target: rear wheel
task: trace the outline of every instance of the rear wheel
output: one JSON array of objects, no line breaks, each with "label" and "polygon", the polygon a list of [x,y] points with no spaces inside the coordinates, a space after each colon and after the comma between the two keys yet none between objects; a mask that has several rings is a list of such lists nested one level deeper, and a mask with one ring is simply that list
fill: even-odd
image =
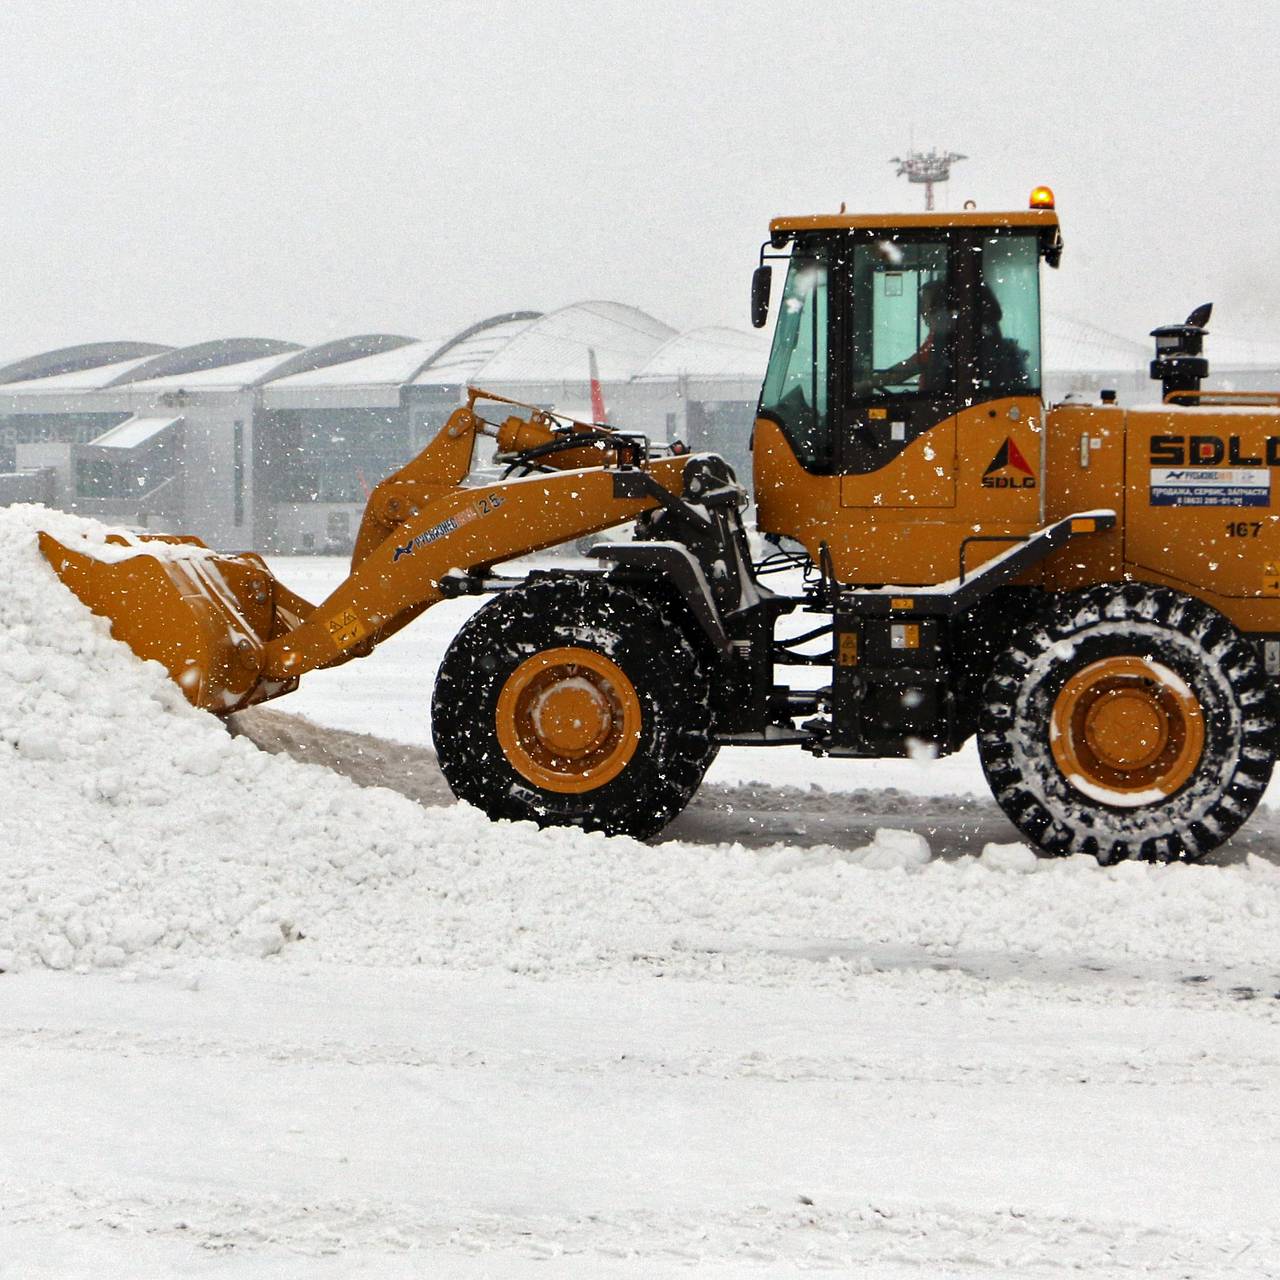
[{"label": "rear wheel", "polygon": [[697,652],[679,625],[651,600],[597,576],[539,581],[501,594],[472,617],[453,641],[440,668],[432,703],[433,735],[442,770],[455,794],[496,818],[529,819],[543,825],[569,825],[644,838],[655,834],[688,804],[714,754],[705,674]]},{"label": "rear wheel", "polygon": [[1253,647],[1217,611],[1170,589],[1133,585],[1096,588],[1061,598],[1048,614],[1022,631],[999,660],[986,686],[978,740],[983,766],[997,801],[1020,830],[1051,854],[1089,853],[1105,863],[1127,858],[1197,861],[1229,838],[1255,809],[1272,771],[1275,729],[1262,670]]}]

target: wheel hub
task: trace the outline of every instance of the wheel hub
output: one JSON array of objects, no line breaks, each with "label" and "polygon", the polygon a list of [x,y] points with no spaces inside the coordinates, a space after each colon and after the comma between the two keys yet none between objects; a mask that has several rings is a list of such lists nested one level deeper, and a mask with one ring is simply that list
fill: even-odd
[{"label": "wheel hub", "polygon": [[570,759],[579,758],[600,746],[609,733],[613,721],[612,709],[606,696],[594,685],[580,676],[559,677],[533,697],[531,703],[531,717],[538,739],[556,755]]},{"label": "wheel hub", "polygon": [[630,761],[638,744],[641,725],[641,707],[632,682],[614,661],[594,651],[574,646],[542,651],[519,664],[505,682],[499,694],[496,715],[499,742],[509,762],[526,779],[547,790],[571,794],[593,790],[616,778]]},{"label": "wheel hub", "polygon": [[1173,794],[1191,778],[1202,756],[1205,736],[1204,716],[1197,698],[1178,677],[1158,664],[1136,656],[1104,658],[1085,667],[1071,677],[1056,697],[1051,717],[1051,748],[1059,769],[1073,786],[1093,798],[1122,807],[1151,803]]},{"label": "wheel hub", "polygon": [[1124,687],[1112,687],[1101,692],[1087,709],[1084,719],[1084,737],[1102,766],[1121,771],[1140,769],[1156,761],[1169,739],[1169,719],[1143,690]]}]

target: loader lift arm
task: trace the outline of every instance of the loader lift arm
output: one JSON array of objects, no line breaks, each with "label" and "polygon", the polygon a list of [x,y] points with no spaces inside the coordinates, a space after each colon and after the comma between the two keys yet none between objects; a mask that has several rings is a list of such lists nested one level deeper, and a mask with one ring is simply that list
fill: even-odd
[{"label": "loader lift arm", "polygon": [[[277,582],[259,556],[215,554],[194,538],[116,538],[116,547],[66,545],[44,532],[40,536],[41,549],[63,581],[95,612],[112,619],[114,633],[142,657],[160,660],[193,704],[223,715],[290,691],[302,674],[365,655],[448,593],[443,583],[451,573],[481,569],[625,523],[680,492],[692,455],[649,459],[642,440],[587,423],[562,426],[550,413],[474,388],[420,455],[376,486],[368,501],[355,546],[350,574],[329,597],[314,607]],[[537,473],[478,487],[464,487],[479,434],[495,436],[500,457],[536,462]],[[525,409],[495,425],[475,409],[481,399]],[[620,475],[644,476],[643,487],[616,483]]]}]

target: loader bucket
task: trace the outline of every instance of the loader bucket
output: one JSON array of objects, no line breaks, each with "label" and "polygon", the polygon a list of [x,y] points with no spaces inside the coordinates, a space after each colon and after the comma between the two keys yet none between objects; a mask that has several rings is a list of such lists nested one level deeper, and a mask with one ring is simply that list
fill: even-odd
[{"label": "loader bucket", "polygon": [[[224,714],[268,694],[256,691],[265,641],[297,624],[295,617],[276,618],[276,582],[261,558],[253,554],[227,555],[214,552],[196,538],[127,538],[110,534],[104,543],[86,543],[84,551],[70,547],[41,531],[38,545],[58,576],[91,611],[111,621],[111,635],[129,645],[140,658],[160,661],[194,706]],[[277,685],[270,693],[287,691]]]}]

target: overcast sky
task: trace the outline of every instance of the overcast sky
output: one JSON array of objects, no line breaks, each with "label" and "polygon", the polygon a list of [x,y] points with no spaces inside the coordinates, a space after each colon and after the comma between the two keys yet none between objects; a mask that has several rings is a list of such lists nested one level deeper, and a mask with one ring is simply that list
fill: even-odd
[{"label": "overcast sky", "polygon": [[82,341],[127,337],[182,344],[220,336],[272,336],[310,342],[367,330],[442,337],[491,313],[605,297],[639,305],[678,328],[717,323],[746,328],[749,275],[770,217],[781,213],[922,208],[922,190],[896,178],[889,160],[914,142],[966,153],[940,203],[1020,208],[1038,181],[1055,187],[1068,250],[1045,295],[1048,307],[1135,338],[1211,299],[1220,332],[1280,335],[1280,113],[1277,82],[1280,6],[1268,3],[923,2],[621,3],[275,0],[7,2],[0,11],[0,168],[7,186],[0,208],[5,264],[0,359]]}]

